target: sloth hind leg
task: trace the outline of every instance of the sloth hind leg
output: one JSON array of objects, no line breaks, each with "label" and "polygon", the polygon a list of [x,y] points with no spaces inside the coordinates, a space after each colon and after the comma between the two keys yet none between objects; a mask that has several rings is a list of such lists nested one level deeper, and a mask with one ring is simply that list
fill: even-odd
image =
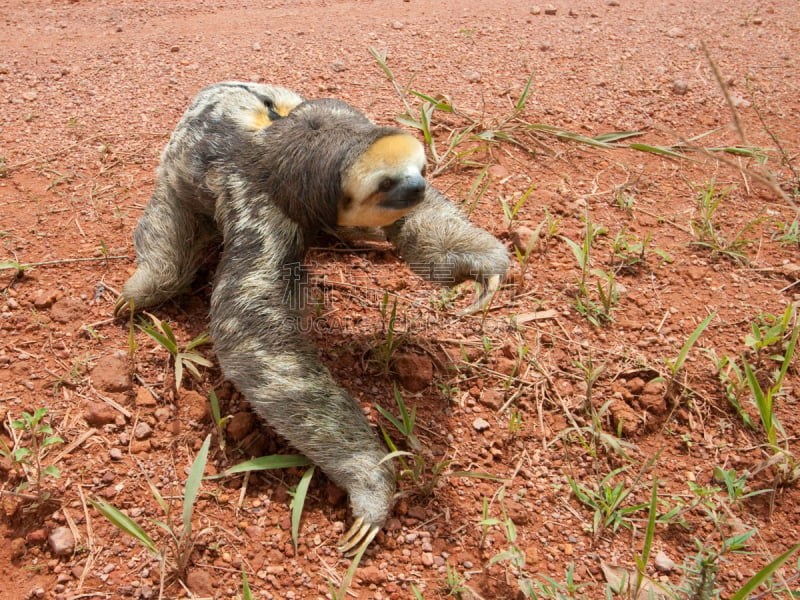
[{"label": "sloth hind leg", "polygon": [[131,308],[138,310],[159,304],[187,290],[194,278],[198,268],[203,263],[209,246],[218,236],[212,218],[198,212],[181,199],[167,186],[159,184],[138,223],[134,235],[137,269],[124,285],[115,307],[115,313],[120,314]]}]

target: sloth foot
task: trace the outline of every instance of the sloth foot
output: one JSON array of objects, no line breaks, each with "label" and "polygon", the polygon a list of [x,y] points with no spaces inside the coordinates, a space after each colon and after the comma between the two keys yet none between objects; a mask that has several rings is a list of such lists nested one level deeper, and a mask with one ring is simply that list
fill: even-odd
[{"label": "sloth foot", "polygon": [[498,275],[493,275],[487,278],[485,282],[480,283],[482,290],[477,299],[469,306],[458,313],[458,316],[463,316],[472,315],[486,310],[490,304],[496,292],[499,288],[502,278]]},{"label": "sloth foot", "polygon": [[379,526],[365,522],[363,517],[358,517],[354,522],[350,529],[345,533],[339,541],[337,548],[345,557],[352,557],[363,551],[371,542],[375,537],[380,529]]},{"label": "sloth foot", "polygon": [[123,316],[126,312],[134,310],[133,301],[132,299],[128,299],[124,294],[120,294],[115,303],[113,313],[115,317]]}]

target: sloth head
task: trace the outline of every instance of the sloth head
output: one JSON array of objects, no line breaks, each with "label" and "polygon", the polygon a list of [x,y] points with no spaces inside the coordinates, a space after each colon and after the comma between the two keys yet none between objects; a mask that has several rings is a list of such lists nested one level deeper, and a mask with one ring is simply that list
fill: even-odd
[{"label": "sloth head", "polygon": [[423,145],[409,134],[394,128],[376,126],[359,111],[342,101],[324,99],[304,101],[282,118],[260,132],[262,153],[257,161],[260,175],[253,174],[253,178],[263,183],[270,198],[293,220],[309,232],[336,226],[373,227],[389,225],[405,215],[424,199],[426,184],[424,179],[425,157]]},{"label": "sloth head", "polygon": [[399,219],[421,202],[424,197],[426,183],[424,178],[425,158],[423,147],[413,136],[397,131],[379,138],[369,146],[345,172],[342,183],[342,196],[338,203],[337,224],[341,226],[358,227],[374,227],[390,225]]},{"label": "sloth head", "polygon": [[264,128],[276,121],[287,116],[292,109],[303,101],[302,97],[287,89],[275,86],[262,85],[257,87],[249,86],[246,89],[261,100],[261,106],[252,111],[248,110],[242,117],[242,124],[245,129],[256,131]]}]

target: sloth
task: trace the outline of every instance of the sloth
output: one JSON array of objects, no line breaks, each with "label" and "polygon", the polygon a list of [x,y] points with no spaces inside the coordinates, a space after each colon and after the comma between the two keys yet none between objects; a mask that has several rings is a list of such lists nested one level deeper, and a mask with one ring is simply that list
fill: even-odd
[{"label": "sloth", "polygon": [[390,513],[395,495],[395,472],[386,450],[353,397],[336,383],[303,330],[307,274],[302,265],[304,254],[320,233],[340,228],[382,230],[414,272],[437,284],[453,285],[471,279],[479,284],[482,292],[464,314],[485,310],[504,277],[509,261],[505,247],[489,233],[472,225],[446,197],[425,181],[425,149],[415,137],[399,129],[378,126],[349,104],[333,99],[306,100],[282,87],[229,81],[204,88],[183,115],[161,157],[155,189],[133,234],[138,268],[123,287],[114,309],[117,314],[156,305],[186,290],[213,245],[223,247],[215,273],[210,306],[210,331],[219,365],[260,417],[348,493],[354,522],[340,542],[339,550],[352,556],[370,544]]}]

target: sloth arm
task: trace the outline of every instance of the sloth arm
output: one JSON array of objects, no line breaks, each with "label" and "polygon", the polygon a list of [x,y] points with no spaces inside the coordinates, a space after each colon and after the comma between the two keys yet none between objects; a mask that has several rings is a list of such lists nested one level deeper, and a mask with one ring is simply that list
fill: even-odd
[{"label": "sloth arm", "polygon": [[226,223],[236,223],[236,228],[224,227],[225,246],[217,271],[216,281],[212,295],[210,328],[216,354],[225,376],[234,383],[256,412],[278,433],[321,468],[331,480],[348,492],[356,524],[349,534],[356,534],[354,545],[366,538],[365,546],[384,523],[392,506],[395,487],[394,471],[390,461],[382,462],[387,453],[364,415],[360,406],[333,378],[318,356],[316,348],[303,331],[307,276],[301,265],[303,243],[300,229],[272,206],[250,219],[227,215]]},{"label": "sloth arm", "polygon": [[487,308],[504,277],[509,266],[508,254],[504,246],[488,232],[471,224],[452,202],[428,183],[424,201],[406,216],[384,229],[388,240],[394,244],[413,272],[427,280],[440,285],[453,286],[467,280],[473,280],[480,284],[482,290],[479,297],[460,314],[474,314]]}]

